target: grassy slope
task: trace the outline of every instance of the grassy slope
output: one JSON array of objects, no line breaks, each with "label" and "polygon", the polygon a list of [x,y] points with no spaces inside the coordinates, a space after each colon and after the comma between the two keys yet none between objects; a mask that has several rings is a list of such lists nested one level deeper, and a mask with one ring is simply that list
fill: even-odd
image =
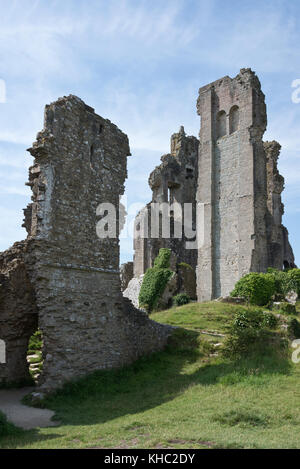
[{"label": "grassy slope", "polygon": [[300,414],[300,392],[299,388],[300,366],[285,362],[275,363],[268,359],[234,364],[209,355],[210,342],[220,342],[220,337],[200,334],[199,331],[215,331],[226,333],[229,321],[239,307],[212,302],[205,304],[192,304],[151,315],[155,320],[183,327],[189,330],[177,330],[166,351],[153,355],[121,370],[96,373],[77,385],[69,386],[66,392],[50,399],[46,403],[49,408],[54,409],[62,423],[59,427],[26,432],[0,439],[0,448],[87,448],[91,447],[122,448],[222,448],[299,448]]}]

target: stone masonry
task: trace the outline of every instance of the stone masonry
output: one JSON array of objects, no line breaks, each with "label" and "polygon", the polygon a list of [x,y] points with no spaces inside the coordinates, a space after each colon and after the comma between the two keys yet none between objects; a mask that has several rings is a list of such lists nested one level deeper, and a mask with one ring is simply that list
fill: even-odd
[{"label": "stone masonry", "polygon": [[277,169],[277,162],[280,146],[275,142],[263,143],[262,138],[266,128],[267,121],[265,101],[258,78],[250,69],[242,69],[234,79],[227,76],[199,89],[197,108],[201,121],[199,156],[199,173],[197,199],[204,209],[204,239],[198,250],[197,283],[198,302],[228,295],[239,278],[252,271],[265,272],[270,265],[282,269],[284,264],[288,266],[294,265],[294,257],[287,238],[288,233],[281,223],[283,208],[281,197],[284,182]]},{"label": "stone masonry", "polygon": [[[182,126],[178,133],[173,134],[171,138],[171,153],[161,156],[162,163],[154,169],[149,178],[149,184],[152,190],[152,201],[137,216],[135,222],[134,251],[134,276],[137,277],[145,273],[148,268],[152,267],[160,248],[170,248],[177,258],[178,263],[184,262],[196,269],[197,259],[197,252],[194,250],[189,250],[185,248],[186,239],[184,236],[184,204],[191,204],[192,210],[193,225],[192,228],[195,229],[196,223],[196,194],[198,175],[198,148],[199,142],[194,136],[186,136]],[[162,227],[159,225],[156,237],[151,236],[151,204],[161,204],[165,202],[170,214],[170,237],[166,238],[162,238]],[[176,203],[182,207],[182,219],[177,221],[173,206]],[[148,217],[147,232],[143,231],[143,216]],[[179,229],[180,237],[176,237],[176,223],[180,224]],[[157,219],[157,224],[161,225],[161,221]]]},{"label": "stone masonry", "polygon": [[[40,381],[41,389],[48,391],[61,386],[65,381],[82,376],[95,370],[117,367],[130,363],[142,355],[161,349],[166,343],[171,329],[151,321],[143,312],[135,310],[131,303],[122,297],[119,272],[119,237],[99,239],[96,234],[96,226],[99,219],[95,211],[100,203],[110,203],[118,207],[119,197],[124,191],[124,184],[127,173],[127,157],[130,153],[127,137],[115,125],[99,116],[78,98],[72,95],[60,99],[46,107],[44,128],[29,151],[34,157],[34,163],[29,172],[29,184],[33,191],[32,202],[25,210],[25,226],[29,234],[23,256],[24,276],[31,282],[27,289],[33,300],[19,314],[9,306],[0,308],[0,320],[9,316],[12,323],[16,320],[26,322],[21,316],[31,317],[38,312],[38,325],[43,334],[43,370]],[[4,334],[1,327],[0,337],[12,336],[12,349],[17,347],[19,337],[12,325],[11,331]],[[9,360],[2,374],[9,380],[16,378]],[[24,334],[24,345],[21,354],[23,359],[27,338],[37,325],[30,323]]]}]

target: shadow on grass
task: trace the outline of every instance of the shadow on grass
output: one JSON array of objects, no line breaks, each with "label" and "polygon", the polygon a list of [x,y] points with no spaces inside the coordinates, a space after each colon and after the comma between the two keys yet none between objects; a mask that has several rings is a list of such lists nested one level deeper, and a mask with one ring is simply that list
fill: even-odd
[{"label": "shadow on grass", "polygon": [[[95,372],[87,377],[76,382],[67,384],[62,391],[56,393],[43,401],[43,406],[54,410],[58,419],[64,424],[75,425],[89,425],[103,423],[124,415],[140,413],[169,401],[184,392],[185,389],[193,385],[209,386],[219,384],[231,386],[246,380],[251,385],[261,385],[268,382],[271,376],[281,374],[286,375],[290,373],[291,366],[288,360],[267,356],[235,363],[222,360],[211,362],[207,358],[210,345],[201,338],[196,332],[178,329],[172,337],[168,346],[165,351],[140,359],[130,366],[117,370]],[[196,369],[191,373],[185,373],[185,368],[191,365]]]},{"label": "shadow on grass", "polygon": [[55,434],[45,435],[40,433],[39,429],[29,430],[25,430],[19,429],[15,427],[15,431],[12,433],[5,436],[0,434],[0,449],[9,449],[11,448],[16,449],[23,446],[30,444],[41,442],[43,441],[56,439],[61,437],[61,435]]}]

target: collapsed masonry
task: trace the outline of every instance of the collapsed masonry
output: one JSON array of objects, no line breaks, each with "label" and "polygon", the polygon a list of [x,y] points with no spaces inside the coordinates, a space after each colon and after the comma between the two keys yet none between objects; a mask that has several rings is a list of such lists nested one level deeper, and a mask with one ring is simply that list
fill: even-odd
[{"label": "collapsed masonry", "polygon": [[[162,164],[154,170],[149,179],[153,194],[152,202],[169,202],[171,212],[173,202],[198,204],[197,219],[198,249],[186,249],[186,239],[163,239],[160,232],[158,239],[149,239],[135,229],[134,256],[134,277],[129,285],[135,286],[135,291],[126,290],[127,297],[137,296],[138,277],[151,267],[160,247],[170,247],[178,258],[178,262],[188,262],[197,272],[197,297],[199,302],[229,295],[238,279],[251,271],[264,272],[269,268],[295,267],[294,255],[288,240],[288,232],[282,224],[283,207],[281,196],[284,186],[284,179],[279,173],[277,167],[280,145],[276,142],[263,142],[262,138],[265,131],[267,122],[265,101],[258,78],[250,69],[242,69],[234,80],[227,76],[201,88],[197,104],[198,113],[201,117],[200,143],[195,137],[185,137],[183,129],[171,139],[171,154],[162,157]],[[140,228],[144,213],[150,210],[148,206],[137,215],[136,226]]]},{"label": "collapsed masonry", "polygon": [[118,208],[119,197],[124,191],[124,183],[127,176],[127,157],[130,153],[127,136],[108,120],[104,120],[78,98],[71,95],[46,106],[44,128],[29,151],[34,157],[34,163],[29,172],[29,185],[33,191],[32,202],[25,210],[25,226],[28,233],[26,241],[19,243],[0,255],[0,338],[6,342],[6,363],[0,364],[0,381],[19,381],[29,377],[26,356],[29,337],[39,327],[43,335],[43,371],[39,383],[42,389],[47,391],[61,386],[65,381],[82,376],[95,370],[121,366],[130,363],[142,355],[163,348],[171,330],[152,321],[142,312],[135,309],[130,302],[122,297],[119,273],[119,238],[97,238],[96,227],[99,218],[95,212],[100,203],[109,203]]},{"label": "collapsed masonry", "polygon": [[[134,224],[134,256],[132,278],[128,278],[125,274],[130,269],[131,263],[122,264],[121,280],[127,285],[124,291],[124,296],[130,299],[134,305],[138,308],[138,297],[142,282],[142,278],[148,268],[152,267],[160,249],[165,248],[171,249],[173,262],[172,269],[177,272],[176,281],[172,280],[172,293],[175,294],[181,291],[186,291],[192,299],[196,299],[196,281],[197,251],[193,249],[186,249],[186,241],[191,242],[195,240],[196,218],[196,197],[198,174],[198,150],[199,142],[195,136],[186,136],[183,126],[178,133],[174,133],[171,137],[171,153],[161,156],[162,163],[153,170],[149,177],[148,183],[152,191],[152,200],[137,214]],[[187,223],[185,217],[189,217],[189,224]],[[189,232],[185,226],[189,225]]]}]

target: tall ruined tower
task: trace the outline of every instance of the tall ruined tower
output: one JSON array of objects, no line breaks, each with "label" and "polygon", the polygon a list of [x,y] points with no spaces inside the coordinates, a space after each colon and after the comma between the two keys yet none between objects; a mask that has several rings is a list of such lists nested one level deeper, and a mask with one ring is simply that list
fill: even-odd
[{"label": "tall ruined tower", "polygon": [[267,233],[265,216],[267,193],[266,162],[262,137],[266,128],[266,107],[259,80],[251,69],[242,69],[234,80],[227,76],[200,89],[197,107],[201,120],[199,155],[199,173],[197,201],[204,205],[204,240],[198,251],[197,281],[198,300],[203,301],[229,294],[238,279],[250,271],[265,271],[268,266]]},{"label": "tall ruined tower", "polygon": [[201,240],[198,247],[197,288],[198,301],[204,301],[228,295],[242,276],[250,272],[265,272],[268,267],[282,268],[295,266],[293,252],[288,240],[288,232],[282,224],[283,205],[281,201],[281,193],[284,187],[284,178],[278,173],[277,164],[280,146],[277,142],[263,142],[262,138],[267,124],[265,98],[258,78],[251,69],[241,69],[240,73],[233,79],[227,76],[199,89],[197,109],[201,119],[197,200],[201,207],[204,221],[198,225]]},{"label": "tall ruined tower", "polygon": [[[149,177],[149,185],[152,191],[152,201],[140,211],[135,220],[134,252],[134,276],[138,277],[146,272],[148,268],[152,267],[160,248],[170,248],[176,256],[178,261],[187,263],[196,269],[197,257],[197,251],[190,249],[186,249],[186,240],[184,234],[184,204],[190,204],[192,208],[192,220],[195,221],[196,207],[196,196],[198,173],[198,147],[199,143],[196,137],[186,135],[182,126],[178,133],[174,133],[171,137],[171,153],[163,155],[161,159],[162,163],[153,170]],[[162,237],[162,220],[158,218],[151,218],[151,204],[165,204],[170,214],[170,236]],[[177,219],[174,210],[174,204],[179,204],[182,209],[182,216]],[[162,217],[162,207],[159,207],[159,216]],[[155,234],[153,234],[153,226],[157,228]]]}]

